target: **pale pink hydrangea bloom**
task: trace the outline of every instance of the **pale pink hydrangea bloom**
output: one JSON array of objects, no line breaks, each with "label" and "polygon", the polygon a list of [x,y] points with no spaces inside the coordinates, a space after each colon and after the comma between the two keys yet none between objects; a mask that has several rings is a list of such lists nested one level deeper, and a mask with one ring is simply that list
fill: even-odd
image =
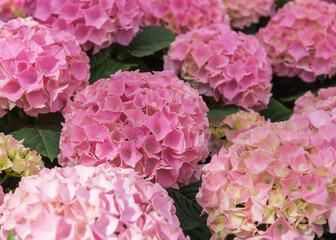
[{"label": "pale pink hydrangea bloom", "polygon": [[0,208],[0,238],[5,240],[10,231],[14,230],[15,239],[21,240],[36,239],[43,239],[47,240],[56,239],[70,240],[117,239],[129,240],[134,239],[149,240],[153,239],[172,240],[190,239],[183,235],[172,200],[161,186],[144,180],[131,169],[114,168],[107,165],[102,165],[98,167],[88,167],[80,166],[65,168],[45,169],[38,175],[23,178],[14,193],[9,193],[5,195],[3,204]]},{"label": "pale pink hydrangea bloom", "polygon": [[254,128],[264,126],[267,122],[264,117],[259,114],[259,113],[252,110],[250,111],[245,111],[239,110],[238,112],[222,118],[215,119],[210,121],[210,125],[211,137],[208,145],[211,156],[218,154],[220,150],[223,146],[227,149],[233,144],[233,140],[238,137],[239,134],[247,131]]},{"label": "pale pink hydrangea bloom", "polygon": [[233,140],[238,137],[238,135],[251,129],[258,127],[264,126],[268,121],[265,120],[264,116],[262,116],[257,112],[256,112],[252,110],[250,111],[240,111],[234,114],[232,114],[228,116],[222,121],[221,125],[223,129],[225,135],[226,141],[226,148],[227,148],[233,144]]},{"label": "pale pink hydrangea bloom", "polygon": [[93,48],[93,53],[97,52],[101,49],[108,47],[114,42],[124,45],[128,45],[139,30],[146,13],[149,11],[149,5],[150,1],[146,0],[83,0],[26,0],[25,9],[28,16],[32,16],[37,20],[52,27],[66,30],[74,35],[85,51],[89,50]]},{"label": "pale pink hydrangea bloom", "polygon": [[255,37],[251,35],[246,35],[241,32],[237,33],[224,25],[217,24],[192,31],[178,36],[170,46],[168,53],[164,58],[165,62],[164,67],[180,74],[182,78],[189,81],[198,89],[200,94],[204,94],[208,96],[213,96],[218,102],[221,98],[225,105],[235,104],[246,109],[260,110],[266,107],[269,101],[270,95],[272,74],[271,63],[266,54],[265,50]]},{"label": "pale pink hydrangea bloom", "polygon": [[329,87],[331,88],[321,89],[318,92],[318,96],[316,97],[310,92],[308,92],[298,99],[296,100],[293,115],[291,116],[291,120],[308,126],[312,129],[318,132],[332,145],[336,147],[336,87]]},{"label": "pale pink hydrangea bloom", "polygon": [[313,0],[297,0],[286,3],[283,8],[279,9],[276,15],[272,17],[267,26],[261,29],[257,35],[265,47],[268,54],[272,58],[273,69],[276,74],[280,76],[287,76],[291,77],[296,76],[300,77],[304,82],[314,82],[319,75],[326,75],[333,76],[336,72],[336,17],[336,5],[321,1]]},{"label": "pale pink hydrangea bloom", "polygon": [[227,7],[227,11],[231,22],[231,26],[241,29],[251,26],[251,24],[259,22],[260,17],[264,17],[271,16],[275,11],[276,4],[275,4],[274,0],[222,0]]},{"label": "pale pink hydrangea bloom", "polygon": [[83,165],[94,166],[107,162],[114,166],[125,168],[135,168],[139,174],[166,187],[175,186],[179,183],[186,185],[199,179],[200,175],[200,167],[197,163],[204,160],[208,155],[207,143],[210,136],[208,129],[207,107],[198,93],[187,84],[180,80],[174,73],[169,71],[150,73],[141,73],[137,72],[119,72],[107,79],[100,80],[75,96],[74,101],[69,103],[63,112],[65,122],[60,141],[60,148],[59,163],[63,166]]},{"label": "pale pink hydrangea bloom", "polygon": [[28,176],[36,174],[41,171],[44,166],[42,159],[42,156],[38,155],[36,151],[32,151],[28,148],[24,147],[23,140],[18,141],[10,135],[6,135],[0,132],[0,172],[5,171],[12,175],[14,175],[18,177],[23,176]]},{"label": "pale pink hydrangea bloom", "polygon": [[[323,233],[323,225],[328,222],[331,234],[336,232],[336,203],[335,184],[336,170],[336,150],[321,136],[303,125],[296,124],[290,121],[278,123],[268,123],[263,127],[258,127],[241,134],[234,140],[234,144],[227,151],[223,148],[218,156],[213,157],[210,163],[203,168],[202,185],[196,197],[197,201],[209,215],[207,224],[213,234],[212,239],[223,239],[229,234],[233,234],[239,239],[281,239],[285,240],[304,239],[314,239],[315,234],[320,238]],[[261,225],[269,227],[264,232]]]},{"label": "pale pink hydrangea bloom", "polygon": [[26,0],[0,0],[0,20],[4,22],[6,22],[12,19],[19,17],[24,17],[25,15],[25,13],[23,9],[24,1]]},{"label": "pale pink hydrangea bloom", "polygon": [[38,23],[29,18],[17,18],[6,23],[0,22],[0,115],[2,116],[6,113],[5,109],[11,109],[16,106],[22,108],[28,115],[35,116],[40,113],[44,113],[60,111],[65,105],[68,98],[78,91],[82,90],[88,84],[89,74],[89,58],[70,34],[49,28]]},{"label": "pale pink hydrangea bloom", "polygon": [[169,29],[173,32],[177,34],[186,33],[192,30],[204,27],[213,24],[219,23],[229,25],[229,19],[227,13],[227,9],[225,5],[221,2],[223,0],[151,0],[150,13],[146,15],[145,22],[144,26],[153,25],[163,25]]}]

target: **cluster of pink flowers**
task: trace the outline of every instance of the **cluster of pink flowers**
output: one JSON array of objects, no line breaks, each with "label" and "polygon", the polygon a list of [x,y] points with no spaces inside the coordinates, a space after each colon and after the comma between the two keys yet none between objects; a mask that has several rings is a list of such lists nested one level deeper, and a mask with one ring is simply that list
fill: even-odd
[{"label": "cluster of pink flowers", "polygon": [[175,208],[172,200],[161,186],[142,179],[131,169],[114,168],[107,165],[102,165],[98,167],[89,167],[79,166],[68,168],[45,169],[38,175],[23,178],[15,192],[6,194],[4,198],[4,202],[0,207],[0,238],[4,240],[12,229],[16,238],[20,240],[37,239],[66,239],[71,240],[104,239],[141,239],[148,240],[152,239],[177,240],[190,239],[185,237],[179,226],[179,221],[175,214]]},{"label": "cluster of pink flowers", "polygon": [[268,54],[272,59],[273,68],[276,74],[280,76],[290,76],[288,77],[299,76],[304,82],[314,82],[317,75],[334,75],[336,72],[336,20],[334,16],[336,15],[336,5],[321,1],[311,0],[297,0],[288,2],[283,8],[279,9],[276,15],[272,17],[268,24],[265,28],[259,30],[258,36],[265,47]]},{"label": "cluster of pink flowers", "polygon": [[146,17],[144,22],[146,26],[151,25],[163,25],[169,29],[173,32],[177,34],[186,33],[192,30],[204,27],[213,24],[219,23],[229,25],[229,18],[228,18],[226,6],[221,2],[223,0],[152,0],[150,7],[151,11]]},{"label": "cluster of pink flowers", "polygon": [[109,79],[101,79],[75,96],[74,101],[69,103],[63,112],[66,121],[61,136],[59,162],[62,166],[85,165],[95,166],[108,161],[112,166],[135,168],[138,173],[166,187],[179,183],[185,185],[199,179],[200,175],[198,161],[204,161],[208,154],[207,143],[209,138],[207,114],[208,108],[195,90],[181,80],[173,73],[168,71],[154,73],[124,72],[118,72]]},{"label": "cluster of pink flowers", "polygon": [[5,135],[2,133],[0,133],[0,173],[5,170],[7,174],[17,176],[17,177],[22,176],[28,176],[33,175],[39,173],[44,166],[41,156],[36,153],[38,152],[29,150],[29,148],[25,148],[23,144],[23,140],[18,141],[10,135]]},{"label": "cluster of pink flowers", "polygon": [[89,74],[89,59],[71,35],[65,32],[61,32],[41,25],[30,18],[17,18],[6,23],[0,22],[0,86],[0,116],[6,114],[6,109],[11,109],[16,106],[22,108],[28,115],[35,116],[39,113],[44,113],[60,111],[65,105],[68,98],[78,91],[83,89],[88,84]]},{"label": "cluster of pink flowers", "polygon": [[23,9],[24,1],[26,0],[1,0],[0,5],[0,20],[4,22],[6,22],[12,19],[19,17],[24,17],[25,15],[25,13]]},{"label": "cluster of pink flowers", "polygon": [[329,87],[331,88],[321,89],[318,92],[318,96],[316,97],[310,92],[308,92],[298,99],[295,103],[294,112],[290,120],[309,126],[313,130],[320,133],[331,144],[336,147],[336,87]]},{"label": "cluster of pink flowers", "polygon": [[241,29],[251,26],[251,24],[259,22],[259,18],[262,17],[271,16],[275,10],[276,6],[274,0],[252,0],[254,1],[248,0],[222,0],[227,7],[227,11],[231,22],[231,26]]},{"label": "cluster of pink flowers", "polygon": [[264,49],[255,37],[251,35],[247,35],[233,31],[227,26],[219,24],[209,26],[188,32],[187,34],[179,35],[171,45],[167,55],[164,57],[165,63],[164,67],[180,74],[182,78],[191,82],[199,91],[199,93],[214,97],[217,101],[221,99],[225,105],[235,104],[246,109],[260,110],[267,106],[270,97],[272,73],[271,64]]},{"label": "cluster of pink flowers", "polygon": [[228,234],[233,234],[240,239],[284,239],[288,240],[301,239],[314,239],[315,233],[320,238],[323,233],[323,225],[328,222],[331,234],[336,232],[336,196],[335,192],[336,170],[336,150],[320,135],[305,126],[288,121],[279,123],[269,123],[262,127],[258,127],[239,135],[234,141],[234,145],[230,147],[228,151],[222,149],[218,156],[214,156],[209,164],[203,168],[202,185],[196,197],[197,201],[209,215],[207,224],[213,233],[213,239],[224,239]]},{"label": "cluster of pink flowers", "polygon": [[109,46],[114,42],[124,45],[128,45],[139,30],[140,26],[143,22],[145,15],[149,8],[150,1],[144,0],[125,0],[121,1],[113,0],[106,1],[88,0],[66,0],[62,1],[56,0],[26,0],[25,7],[27,15],[32,16],[39,21],[50,26],[67,31],[74,34],[76,38],[84,50],[89,50],[93,48],[93,53],[97,52],[101,49]]}]

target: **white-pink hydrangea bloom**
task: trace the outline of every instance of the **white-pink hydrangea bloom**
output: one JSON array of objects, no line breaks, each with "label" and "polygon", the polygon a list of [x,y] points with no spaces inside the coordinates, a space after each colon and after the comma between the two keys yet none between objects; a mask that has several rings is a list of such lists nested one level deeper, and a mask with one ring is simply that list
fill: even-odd
[{"label": "white-pink hydrangea bloom", "polygon": [[0,133],[0,173],[5,170],[9,174],[16,177],[33,175],[39,173],[44,166],[42,158],[36,151],[32,151],[28,148],[24,147],[23,140],[19,141],[14,138],[13,136]]},{"label": "white-pink hydrangea bloom", "polygon": [[0,115],[2,116],[6,113],[5,109],[11,109],[16,106],[22,108],[28,115],[35,116],[40,113],[44,113],[60,111],[65,106],[67,99],[88,85],[89,73],[89,58],[82,50],[71,34],[46,27],[36,22],[30,18],[19,18],[11,20],[7,23],[0,22]]},{"label": "white-pink hydrangea bloom", "polygon": [[242,29],[251,26],[251,24],[259,22],[260,17],[264,17],[271,16],[275,11],[276,6],[274,0],[252,0],[254,1],[248,0],[221,0],[227,7],[227,11],[231,22],[231,26],[237,28]]},{"label": "white-pink hydrangea bloom", "polygon": [[24,3],[25,0],[1,0],[0,3],[0,20],[4,22],[6,22],[12,19],[19,17],[24,17],[25,15],[25,13],[23,9]]},{"label": "white-pink hydrangea bloom", "polygon": [[268,54],[272,58],[273,69],[276,74],[280,76],[287,76],[291,77],[296,76],[300,77],[304,82],[313,82],[320,75],[326,75],[333,76],[336,72],[336,17],[336,5],[321,1],[313,0],[295,0],[285,4],[269,22],[265,28],[260,29],[257,35],[265,47]]},{"label": "white-pink hydrangea bloom", "polygon": [[240,239],[275,239],[292,240],[306,239],[313,240],[315,236],[321,237],[323,233],[323,225],[328,223],[331,234],[336,232],[336,196],[335,192],[336,170],[336,149],[332,146],[320,135],[311,130],[306,126],[297,124],[289,121],[278,123],[269,123],[262,127],[258,127],[241,134],[234,140],[234,144],[227,151],[223,148],[218,156],[214,156],[209,164],[203,168],[202,185],[196,197],[197,201],[209,215],[207,224],[213,234],[212,239],[223,239],[231,233]]},{"label": "white-pink hydrangea bloom", "polygon": [[200,94],[204,94],[208,96],[213,96],[218,102],[221,98],[225,105],[235,104],[246,109],[251,109],[258,110],[266,108],[270,97],[272,73],[271,64],[263,47],[254,36],[231,30],[227,25],[216,24],[210,26],[195,30],[182,35],[179,35],[171,45],[167,55],[164,57],[165,63],[164,67],[180,74],[182,78],[189,81],[199,90]]},{"label": "white-pink hydrangea bloom", "polygon": [[150,10],[151,8],[150,14],[147,14],[145,21],[145,26],[152,25],[163,25],[169,29],[173,32],[177,34],[186,33],[192,30],[204,27],[213,24],[219,23],[229,25],[229,18],[228,18],[226,6],[221,2],[223,0],[151,0]]},{"label": "white-pink hydrangea bloom", "polygon": [[25,6],[26,14],[33,17],[37,20],[52,27],[66,30],[74,34],[76,38],[84,50],[89,50],[93,48],[93,53],[97,52],[101,49],[109,46],[114,42],[124,45],[128,45],[139,30],[149,6],[150,1],[146,0],[83,0],[26,0]]},{"label": "white-pink hydrangea bloom", "polygon": [[4,203],[0,207],[0,238],[5,240],[10,231],[14,231],[15,239],[21,240],[36,239],[43,239],[47,240],[56,239],[71,240],[116,239],[129,240],[133,239],[150,240],[154,239],[171,240],[177,240],[190,239],[183,235],[172,200],[161,186],[144,180],[131,169],[114,168],[107,165],[102,165],[98,167],[88,167],[80,166],[65,168],[44,169],[39,175],[23,178],[14,193],[10,192],[4,196]]},{"label": "white-pink hydrangea bloom", "polygon": [[63,112],[65,119],[65,124],[61,134],[59,162],[62,166],[85,165],[95,166],[108,161],[113,166],[128,168],[135,168],[141,175],[161,184],[162,186],[167,187],[180,183],[184,185],[198,180],[200,176],[200,167],[197,163],[204,160],[208,155],[207,143],[210,136],[208,130],[207,107],[198,93],[187,84],[180,80],[174,73],[169,71],[150,73],[141,73],[137,72],[119,72],[107,79],[100,80],[75,96],[74,101],[69,103]]}]

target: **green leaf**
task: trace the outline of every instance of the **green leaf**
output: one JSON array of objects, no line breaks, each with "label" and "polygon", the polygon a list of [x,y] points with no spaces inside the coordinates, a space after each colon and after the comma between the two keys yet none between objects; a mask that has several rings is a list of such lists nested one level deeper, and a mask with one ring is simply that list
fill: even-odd
[{"label": "green leaf", "polygon": [[291,110],[286,107],[281,103],[275,99],[273,98],[271,98],[267,108],[264,110],[260,111],[260,114],[264,116],[266,119],[270,119],[272,122],[276,122],[288,120],[289,118],[292,114],[292,110]]},{"label": "green leaf", "polygon": [[93,55],[90,56],[90,67],[93,68],[97,67],[98,66],[108,59],[109,59],[111,54],[112,50],[114,47],[112,44],[109,48],[106,48],[101,50],[97,53]]},{"label": "green leaf", "polygon": [[176,208],[176,214],[179,219],[181,227],[184,231],[189,230],[195,229],[202,225],[206,223],[207,214],[201,215],[202,209],[197,203],[195,199],[196,194],[199,190],[200,182],[196,182],[198,183],[191,184],[178,190],[174,189],[169,189],[167,190],[170,197],[174,200],[174,204]]},{"label": "green leaf", "polygon": [[169,44],[175,40],[175,35],[169,30],[163,27],[157,26],[149,26],[142,31],[137,34],[132,41],[129,46],[130,51],[131,55],[135,56],[136,57],[143,57],[152,55],[152,54],[169,46]]},{"label": "green leaf", "polygon": [[210,239],[212,235],[210,231],[206,225],[207,224],[204,224],[194,229],[185,231],[185,232],[191,239],[192,240],[208,240]]},{"label": "green leaf", "polygon": [[220,109],[211,109],[208,113],[208,117],[211,121],[212,120],[219,118],[222,118],[226,116],[230,115],[239,111],[239,107],[233,105]]},{"label": "green leaf", "polygon": [[10,231],[7,237],[7,240],[14,240],[14,232],[13,231],[14,230]]},{"label": "green leaf", "polygon": [[292,0],[277,0],[275,1],[278,7],[280,8],[285,4],[290,1]]},{"label": "green leaf", "polygon": [[304,92],[300,92],[294,95],[285,97],[281,97],[279,100],[282,102],[293,102],[306,93]]},{"label": "green leaf", "polygon": [[24,147],[28,147],[32,150],[36,150],[40,154],[45,157],[47,157],[52,161],[57,157],[60,151],[59,146],[60,132],[57,128],[56,130],[54,125],[46,125],[42,128],[36,125],[33,127],[24,127],[17,131],[10,133],[15,139],[20,140],[24,139]]},{"label": "green leaf", "polygon": [[90,84],[92,84],[98,80],[102,78],[108,78],[110,75],[115,73],[120,70],[125,71],[126,71],[133,67],[137,66],[137,64],[125,63],[117,61],[114,60],[109,58],[93,70],[90,80]]}]

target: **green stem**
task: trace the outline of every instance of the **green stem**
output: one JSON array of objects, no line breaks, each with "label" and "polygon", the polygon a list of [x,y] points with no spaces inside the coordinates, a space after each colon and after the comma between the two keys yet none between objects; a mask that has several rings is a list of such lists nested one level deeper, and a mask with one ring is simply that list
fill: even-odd
[{"label": "green stem", "polygon": [[7,172],[5,176],[1,181],[0,184],[1,186],[10,176]]}]

